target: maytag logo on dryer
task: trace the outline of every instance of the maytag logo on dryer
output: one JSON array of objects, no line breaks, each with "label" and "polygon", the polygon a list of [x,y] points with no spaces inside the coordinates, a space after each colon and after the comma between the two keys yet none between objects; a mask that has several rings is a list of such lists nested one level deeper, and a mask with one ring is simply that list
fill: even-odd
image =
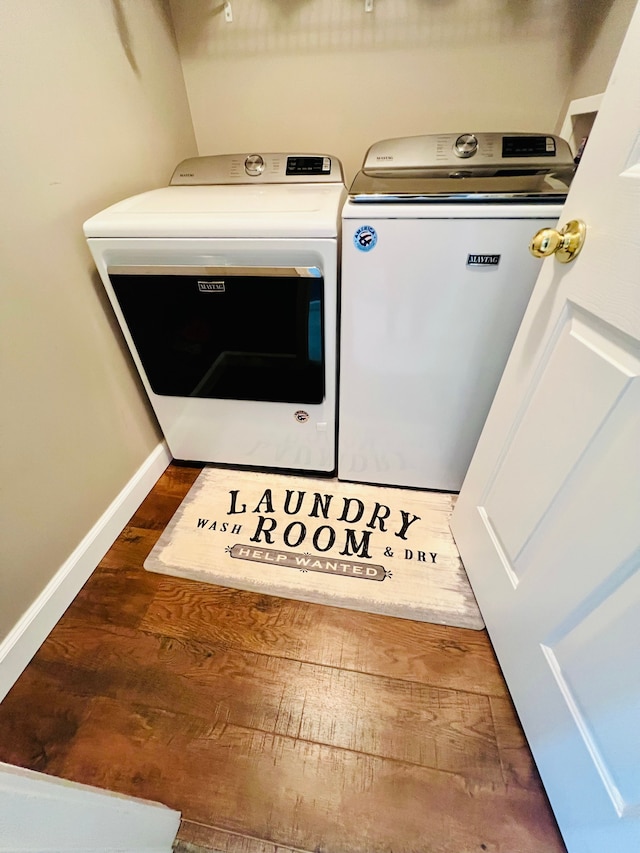
[{"label": "maytag logo on dryer", "polygon": [[225,292],[225,281],[197,281],[199,291],[205,293],[216,293]]},{"label": "maytag logo on dryer", "polygon": [[467,260],[467,266],[487,267],[488,266],[498,266],[500,261],[501,255],[469,254]]}]

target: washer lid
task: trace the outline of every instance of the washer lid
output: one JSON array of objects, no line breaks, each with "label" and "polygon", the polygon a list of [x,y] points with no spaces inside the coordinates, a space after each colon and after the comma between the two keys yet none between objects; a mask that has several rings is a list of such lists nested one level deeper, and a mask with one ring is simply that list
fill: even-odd
[{"label": "washer lid", "polygon": [[288,184],[170,186],[141,194],[115,204],[85,222],[84,230],[86,237],[161,237],[304,238],[337,237],[340,210],[347,192],[342,183],[292,183]]},{"label": "washer lid", "polygon": [[572,171],[529,175],[484,177],[473,175],[460,175],[456,177],[422,177],[406,176],[386,177],[369,175],[364,172],[358,173],[349,191],[349,199],[354,202],[409,202],[414,203],[425,202],[434,203],[477,202],[508,203],[513,202],[546,203],[564,202],[573,175]]}]

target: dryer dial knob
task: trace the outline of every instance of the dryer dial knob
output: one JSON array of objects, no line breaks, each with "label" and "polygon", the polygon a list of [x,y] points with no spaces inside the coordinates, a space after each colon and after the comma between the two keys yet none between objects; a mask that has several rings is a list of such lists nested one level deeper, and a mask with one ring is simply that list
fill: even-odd
[{"label": "dryer dial knob", "polygon": [[263,172],[265,165],[263,158],[259,155],[253,154],[247,157],[244,164],[246,173],[251,176],[258,176]]},{"label": "dryer dial knob", "polygon": [[476,153],[478,146],[478,139],[472,134],[463,134],[457,138],[454,147],[454,151],[455,155],[461,158],[468,158],[472,156]]}]

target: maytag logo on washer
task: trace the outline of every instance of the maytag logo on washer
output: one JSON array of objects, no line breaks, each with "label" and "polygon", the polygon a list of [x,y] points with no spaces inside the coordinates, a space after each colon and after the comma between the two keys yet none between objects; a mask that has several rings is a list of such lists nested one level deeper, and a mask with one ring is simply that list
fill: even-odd
[{"label": "maytag logo on washer", "polygon": [[214,293],[225,292],[225,281],[197,281],[199,291],[205,293]]},{"label": "maytag logo on washer", "polygon": [[467,261],[467,266],[498,266],[500,261],[501,255],[492,255],[470,254],[469,253]]},{"label": "maytag logo on washer", "polygon": [[355,233],[353,239],[355,247],[360,251],[365,252],[371,251],[375,246],[377,242],[377,234],[374,228],[368,225],[363,225],[358,228]]}]

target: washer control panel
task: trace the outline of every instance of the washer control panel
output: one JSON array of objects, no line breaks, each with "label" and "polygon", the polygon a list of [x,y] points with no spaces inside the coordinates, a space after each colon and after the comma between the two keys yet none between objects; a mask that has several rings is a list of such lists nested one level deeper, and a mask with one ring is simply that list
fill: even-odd
[{"label": "washer control panel", "polygon": [[177,166],[170,181],[170,185],[211,185],[251,183],[345,183],[341,162],[336,158],[326,154],[252,153],[206,156],[187,159]]},{"label": "washer control panel", "polygon": [[368,151],[363,164],[363,171],[367,174],[392,176],[410,173],[418,174],[455,173],[462,171],[465,176],[469,173],[477,174],[481,169],[491,174],[498,170],[517,170],[521,173],[533,173],[574,167],[573,156],[567,142],[559,137],[549,134],[468,132],[460,133],[433,134],[384,140],[374,144]]}]

